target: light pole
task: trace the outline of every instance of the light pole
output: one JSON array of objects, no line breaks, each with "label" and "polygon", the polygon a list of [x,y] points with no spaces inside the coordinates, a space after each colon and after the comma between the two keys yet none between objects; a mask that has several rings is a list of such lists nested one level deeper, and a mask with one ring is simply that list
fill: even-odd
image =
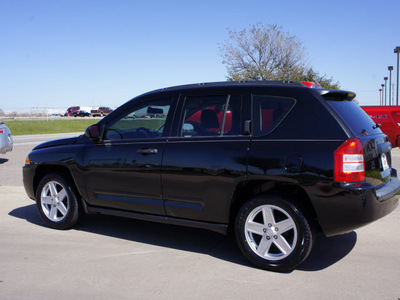
[{"label": "light pole", "polygon": [[388,66],[389,74],[389,105],[392,105],[392,101],[391,92],[392,88],[391,83],[391,71],[393,70],[393,66]]},{"label": "light pole", "polygon": [[380,104],[382,107],[382,89],[379,89],[379,96]]},{"label": "light pole", "polygon": [[387,83],[388,77],[384,77],[385,85],[384,83],[385,87],[385,107],[387,104]]},{"label": "light pole", "polygon": [[398,100],[399,102],[399,60],[400,46],[398,46],[394,49],[394,53],[397,53],[397,77],[396,94],[396,105],[399,105]]},{"label": "light pole", "polygon": [[383,95],[384,97],[383,92],[383,90],[385,85],[383,84],[381,84],[381,89],[382,87],[381,91],[382,89],[382,105],[384,105],[384,100]]}]

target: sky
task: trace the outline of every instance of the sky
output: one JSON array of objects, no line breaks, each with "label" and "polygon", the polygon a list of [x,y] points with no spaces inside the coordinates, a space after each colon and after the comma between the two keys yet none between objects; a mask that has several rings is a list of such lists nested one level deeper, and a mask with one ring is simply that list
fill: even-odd
[{"label": "sky", "polygon": [[388,66],[393,66],[392,83],[396,83],[397,57],[393,52],[395,47],[400,45],[400,0],[375,1],[365,0],[308,1],[234,0],[189,0],[153,0],[149,1],[121,0],[0,0],[0,110],[28,110],[34,108],[53,108],[66,110],[69,106],[108,106],[115,108],[132,98],[148,91],[165,87],[192,83],[226,81],[227,71],[219,51],[219,44],[228,39],[228,29],[238,31],[258,23],[279,25],[286,32],[297,37],[307,49],[307,63],[321,74],[338,81],[342,89],[355,92],[360,105],[379,105],[379,89],[385,76],[389,77]]}]

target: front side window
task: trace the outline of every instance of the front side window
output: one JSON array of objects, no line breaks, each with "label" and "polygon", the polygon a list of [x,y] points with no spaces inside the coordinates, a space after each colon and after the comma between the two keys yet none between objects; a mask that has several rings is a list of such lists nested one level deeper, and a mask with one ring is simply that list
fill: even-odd
[{"label": "front side window", "polygon": [[185,99],[184,113],[182,125],[180,132],[180,136],[186,137],[207,136],[239,135],[240,129],[241,97],[236,95],[224,95],[222,96],[192,96]]},{"label": "front side window", "polygon": [[172,100],[170,99],[163,99],[155,101],[145,102],[136,106],[127,112],[120,118],[110,126],[106,128],[105,136],[107,140],[143,139],[156,138],[162,137],[165,123],[168,115]]},{"label": "front side window", "polygon": [[291,98],[270,96],[253,96],[252,109],[252,134],[255,136],[262,136],[267,134],[275,129],[279,124],[286,116],[296,103],[296,100]]}]

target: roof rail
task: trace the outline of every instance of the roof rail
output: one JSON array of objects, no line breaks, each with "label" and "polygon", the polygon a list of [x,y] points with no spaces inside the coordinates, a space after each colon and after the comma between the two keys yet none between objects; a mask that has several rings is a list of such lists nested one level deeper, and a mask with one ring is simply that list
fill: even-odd
[{"label": "roof rail", "polygon": [[212,82],[206,82],[190,84],[176,86],[166,87],[158,90],[164,90],[177,89],[197,87],[201,86],[214,87],[233,86],[238,85],[236,86],[247,85],[264,85],[287,86],[292,86],[303,87],[305,86],[301,83],[296,81],[274,80],[249,80],[245,81],[234,81]]}]

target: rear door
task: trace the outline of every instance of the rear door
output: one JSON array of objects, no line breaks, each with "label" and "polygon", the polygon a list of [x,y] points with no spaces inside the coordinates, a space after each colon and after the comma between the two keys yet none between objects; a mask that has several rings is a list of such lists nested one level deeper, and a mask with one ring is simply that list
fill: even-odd
[{"label": "rear door", "polygon": [[235,189],[239,183],[245,180],[246,170],[246,158],[249,145],[249,136],[243,135],[242,100],[242,95],[223,93],[219,92],[205,95],[191,94],[183,94],[180,98],[180,105],[181,109],[175,130],[175,136],[168,139],[165,147],[162,170],[162,188],[167,216],[218,223],[225,223],[229,222],[230,205],[234,195]]}]

